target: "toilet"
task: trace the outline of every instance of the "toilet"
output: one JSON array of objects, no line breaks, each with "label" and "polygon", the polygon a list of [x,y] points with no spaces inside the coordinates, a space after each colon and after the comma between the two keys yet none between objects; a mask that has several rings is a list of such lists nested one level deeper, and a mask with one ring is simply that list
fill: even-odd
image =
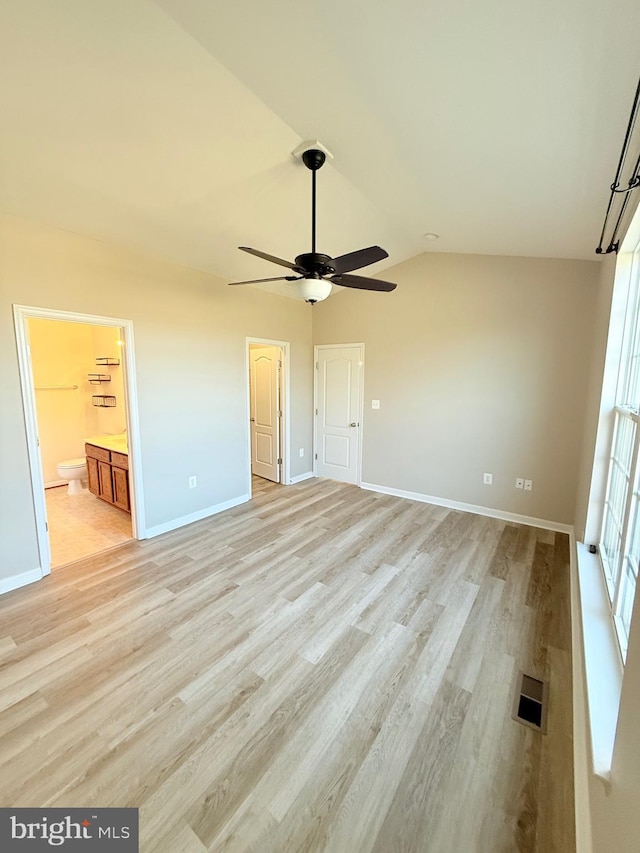
[{"label": "toilet", "polygon": [[86,459],[82,457],[80,458],[72,459],[61,461],[57,466],[57,472],[60,478],[64,480],[68,480],[68,494],[80,494],[83,490],[83,481],[86,481],[87,475]]}]

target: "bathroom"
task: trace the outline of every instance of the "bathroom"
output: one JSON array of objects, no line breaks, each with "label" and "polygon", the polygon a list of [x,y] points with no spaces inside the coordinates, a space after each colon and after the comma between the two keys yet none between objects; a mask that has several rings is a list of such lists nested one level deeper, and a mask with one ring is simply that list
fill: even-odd
[{"label": "bathroom", "polygon": [[[27,322],[38,428],[39,447],[42,465],[52,569],[108,549],[132,539],[132,524],[128,501],[128,480],[127,405],[124,380],[122,330],[117,327],[30,317]],[[108,473],[110,493],[104,494],[105,472]],[[110,469],[111,459],[119,467]]]}]

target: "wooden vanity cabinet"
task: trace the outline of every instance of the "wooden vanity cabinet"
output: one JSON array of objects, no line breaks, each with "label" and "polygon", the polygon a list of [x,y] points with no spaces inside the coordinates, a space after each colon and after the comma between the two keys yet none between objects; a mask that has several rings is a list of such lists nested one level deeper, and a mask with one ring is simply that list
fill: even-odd
[{"label": "wooden vanity cabinet", "polygon": [[111,472],[112,498],[113,504],[127,512],[131,512],[130,502],[128,472],[128,455],[111,451]]},{"label": "wooden vanity cabinet", "polygon": [[113,503],[112,470],[112,466],[108,463],[100,461],[98,464],[99,491],[98,496],[109,503]]},{"label": "wooden vanity cabinet", "polygon": [[87,455],[86,457],[88,480],[88,488],[94,495],[99,496],[99,483],[98,464],[98,460]]},{"label": "wooden vanity cabinet", "polygon": [[85,444],[88,478],[88,487],[91,492],[101,499],[127,512],[131,512],[129,491],[128,472],[128,459],[127,455],[89,444]]}]

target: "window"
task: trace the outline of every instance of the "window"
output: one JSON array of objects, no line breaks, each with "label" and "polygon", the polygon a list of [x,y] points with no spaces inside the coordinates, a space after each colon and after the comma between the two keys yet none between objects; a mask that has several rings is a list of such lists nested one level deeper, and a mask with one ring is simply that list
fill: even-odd
[{"label": "window", "polygon": [[603,514],[600,552],[612,608],[612,613],[623,658],[626,654],[632,609],[636,589],[640,556],[640,361],[640,247],[633,254],[625,320],[625,325],[616,399],[614,431],[610,456],[607,488]]}]

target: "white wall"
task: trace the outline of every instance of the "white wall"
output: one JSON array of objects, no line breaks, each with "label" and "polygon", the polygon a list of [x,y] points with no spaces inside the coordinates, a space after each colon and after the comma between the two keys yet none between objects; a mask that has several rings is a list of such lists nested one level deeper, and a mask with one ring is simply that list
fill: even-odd
[{"label": "white wall", "polygon": [[[366,482],[561,523],[573,524],[578,469],[600,262],[428,253],[385,271],[384,277],[399,283],[393,293],[344,292],[314,306],[314,344],[365,342],[365,406],[363,436],[363,478]],[[514,489],[517,476],[534,480],[532,493]],[[483,486],[483,472],[493,473],[493,486]],[[371,411],[371,399],[380,399],[380,411]]]},{"label": "white wall", "polygon": [[[39,563],[11,303],[133,320],[138,383],[146,523],[151,528],[245,495],[248,481],[248,427],[246,375],[246,336],[291,341],[292,446],[309,448],[304,459],[292,454],[292,477],[306,472],[312,444],[312,383],[311,308],[303,303],[248,288],[230,288],[217,277],[162,262],[112,245],[10,217],[0,219],[0,386],[4,390],[0,426],[0,462],[3,472],[0,499],[0,579],[35,570]],[[198,488],[188,489],[188,476],[198,475]]]}]

